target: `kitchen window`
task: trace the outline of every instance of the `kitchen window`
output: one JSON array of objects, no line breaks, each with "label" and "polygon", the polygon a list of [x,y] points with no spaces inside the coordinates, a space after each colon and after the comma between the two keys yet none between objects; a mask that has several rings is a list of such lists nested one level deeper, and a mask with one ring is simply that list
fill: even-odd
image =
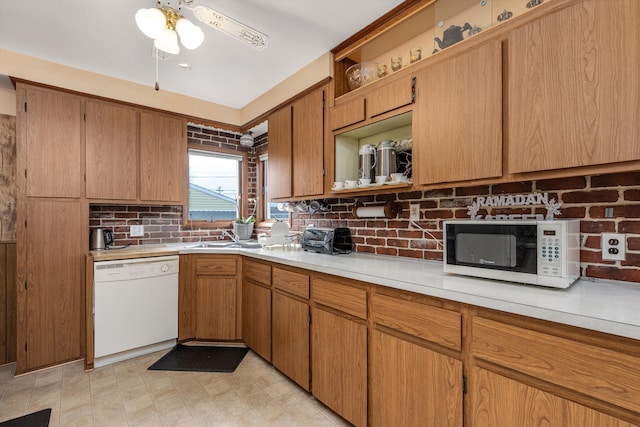
[{"label": "kitchen window", "polygon": [[268,153],[259,155],[259,186],[262,190],[262,209],[264,214],[263,217],[265,221],[272,220],[278,220],[288,222],[289,220],[289,215],[288,211],[279,209],[279,207],[282,207],[282,203],[272,202],[269,200],[268,189]]},{"label": "kitchen window", "polygon": [[246,205],[243,195],[243,188],[246,188],[247,176],[247,157],[245,153],[230,150],[218,149],[189,148],[188,153],[189,170],[188,189],[188,221],[200,226],[220,222],[228,222],[246,215]]}]

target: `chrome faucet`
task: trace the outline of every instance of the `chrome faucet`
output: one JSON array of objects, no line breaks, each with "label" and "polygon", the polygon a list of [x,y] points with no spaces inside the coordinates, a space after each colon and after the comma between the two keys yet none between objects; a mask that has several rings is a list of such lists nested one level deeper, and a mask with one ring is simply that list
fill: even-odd
[{"label": "chrome faucet", "polygon": [[230,231],[225,229],[222,230],[222,235],[230,238],[233,242],[238,243],[239,241],[239,240],[238,236],[237,236]]}]

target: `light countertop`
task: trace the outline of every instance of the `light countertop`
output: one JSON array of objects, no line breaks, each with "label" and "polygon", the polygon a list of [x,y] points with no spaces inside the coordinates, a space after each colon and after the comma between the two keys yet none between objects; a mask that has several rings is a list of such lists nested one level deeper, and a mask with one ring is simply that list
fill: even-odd
[{"label": "light countertop", "polygon": [[635,283],[583,278],[567,289],[556,289],[447,274],[442,273],[442,262],[409,259],[401,257],[355,253],[335,256],[311,253],[300,250],[217,248],[192,248],[195,244],[153,245],[133,246],[123,249],[90,252],[96,261],[177,254],[217,253],[224,254],[239,254],[249,257],[376,284],[426,295],[570,325],[640,340],[640,284]]}]

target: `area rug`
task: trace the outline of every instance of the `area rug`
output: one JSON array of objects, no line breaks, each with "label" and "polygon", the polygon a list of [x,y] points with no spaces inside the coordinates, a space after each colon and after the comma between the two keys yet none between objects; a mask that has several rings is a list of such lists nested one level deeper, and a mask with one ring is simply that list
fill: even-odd
[{"label": "area rug", "polygon": [[48,427],[51,413],[52,409],[49,408],[13,419],[2,422],[0,422],[0,427]]},{"label": "area rug", "polygon": [[200,372],[234,372],[250,348],[245,347],[200,346],[185,345],[179,344],[147,369],[152,370],[189,371]]}]

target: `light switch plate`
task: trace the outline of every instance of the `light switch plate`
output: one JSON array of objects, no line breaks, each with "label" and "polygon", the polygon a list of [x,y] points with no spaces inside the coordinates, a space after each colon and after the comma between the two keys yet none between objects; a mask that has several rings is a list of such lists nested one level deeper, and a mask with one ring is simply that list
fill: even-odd
[{"label": "light switch plate", "polygon": [[144,235],[144,226],[142,225],[131,225],[130,228],[130,236],[133,237],[143,237]]},{"label": "light switch plate", "polygon": [[603,233],[601,236],[602,259],[605,260],[620,261],[624,261],[626,257],[626,238],[625,234],[617,233]]}]

